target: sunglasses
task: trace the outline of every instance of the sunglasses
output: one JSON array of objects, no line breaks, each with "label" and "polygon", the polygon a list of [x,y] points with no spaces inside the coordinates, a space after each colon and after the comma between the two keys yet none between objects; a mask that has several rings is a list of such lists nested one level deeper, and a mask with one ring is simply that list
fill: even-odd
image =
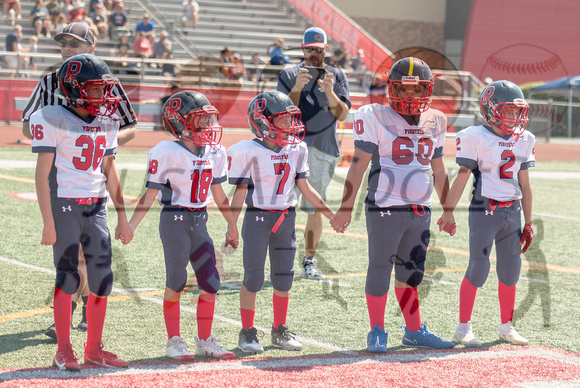
[{"label": "sunglasses", "polygon": [[325,49],[323,48],[305,47],[304,50],[307,53],[312,53],[313,51],[319,54],[324,53]]},{"label": "sunglasses", "polygon": [[84,44],[85,43],[77,40],[66,41],[68,40],[59,40],[61,41],[57,41],[57,45],[62,48],[65,48],[67,45],[71,47],[72,48],[77,48],[82,44]]}]

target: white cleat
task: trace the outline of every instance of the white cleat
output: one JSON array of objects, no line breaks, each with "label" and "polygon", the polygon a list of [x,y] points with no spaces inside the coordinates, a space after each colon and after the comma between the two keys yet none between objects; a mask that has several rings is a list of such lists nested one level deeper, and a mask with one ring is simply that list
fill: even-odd
[{"label": "white cleat", "polygon": [[196,355],[201,356],[208,356],[216,358],[224,359],[231,359],[235,358],[235,354],[230,351],[225,349],[218,344],[219,340],[212,335],[211,335],[205,340],[200,340],[196,335],[195,340],[195,351]]},{"label": "white cleat", "polygon": [[473,335],[471,321],[470,321],[466,323],[459,323],[459,324],[454,335],[453,342],[457,344],[461,344],[465,346],[472,347],[479,347],[482,343]]},{"label": "white cleat", "polygon": [[500,339],[513,345],[528,345],[528,340],[517,333],[515,329],[512,324],[512,321],[508,321],[507,323],[500,325],[499,334]]},{"label": "white cleat", "polygon": [[168,340],[166,347],[166,356],[174,360],[179,361],[190,361],[194,360],[194,355],[190,353],[187,349],[185,341],[179,336],[175,336]]}]

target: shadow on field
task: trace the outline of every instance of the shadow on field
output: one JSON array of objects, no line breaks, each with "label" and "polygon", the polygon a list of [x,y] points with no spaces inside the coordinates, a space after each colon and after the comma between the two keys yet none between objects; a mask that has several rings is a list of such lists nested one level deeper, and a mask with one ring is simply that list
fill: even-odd
[{"label": "shadow on field", "polygon": [[44,334],[44,330],[38,330],[36,331],[19,332],[17,333],[0,335],[0,354],[3,354],[18,351],[32,346],[33,347],[49,343],[56,343],[56,341],[51,339],[47,337],[41,338],[33,338],[43,334]]}]

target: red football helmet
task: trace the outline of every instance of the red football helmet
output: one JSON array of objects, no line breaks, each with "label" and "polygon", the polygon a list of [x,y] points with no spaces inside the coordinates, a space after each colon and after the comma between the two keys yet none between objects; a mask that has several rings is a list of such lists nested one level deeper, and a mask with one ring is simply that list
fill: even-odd
[{"label": "red football helmet", "polygon": [[[400,114],[405,115],[416,115],[424,112],[430,108],[434,82],[430,68],[423,60],[412,57],[407,57],[401,59],[394,64],[389,72],[388,83],[389,102],[391,107]],[[397,89],[397,85],[424,85],[425,87],[422,97],[411,97],[399,96]]]},{"label": "red football helmet", "polygon": [[194,91],[181,91],[171,96],[164,105],[163,110],[163,118],[165,129],[178,139],[192,142],[201,147],[207,145],[214,147],[219,145],[222,135],[222,128],[218,123],[219,114],[218,110],[210,104],[209,100],[201,93]]},{"label": "red football helmet", "polygon": [[301,112],[299,108],[295,106],[290,98],[284,93],[277,91],[266,91],[256,96],[249,105],[247,113],[251,131],[258,137],[272,141],[281,147],[290,144],[298,144],[303,140],[304,134],[304,126],[301,121]]},{"label": "red football helmet", "polygon": [[[497,128],[507,135],[514,135],[518,136],[522,134],[526,128],[529,122],[528,115],[529,107],[520,88],[512,82],[503,80],[493,82],[485,87],[480,97],[480,107],[482,115],[487,123]],[[517,114],[508,116],[509,112],[514,110],[513,108],[517,109]]]}]

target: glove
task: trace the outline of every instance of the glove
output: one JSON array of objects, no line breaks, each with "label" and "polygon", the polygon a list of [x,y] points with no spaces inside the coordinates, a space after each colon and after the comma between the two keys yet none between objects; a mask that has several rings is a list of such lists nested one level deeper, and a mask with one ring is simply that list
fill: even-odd
[{"label": "glove", "polygon": [[529,247],[534,236],[534,233],[532,223],[526,223],[524,226],[521,237],[520,241],[520,245],[523,245],[525,242],[524,248],[523,246],[521,253],[525,253],[528,248]]}]

